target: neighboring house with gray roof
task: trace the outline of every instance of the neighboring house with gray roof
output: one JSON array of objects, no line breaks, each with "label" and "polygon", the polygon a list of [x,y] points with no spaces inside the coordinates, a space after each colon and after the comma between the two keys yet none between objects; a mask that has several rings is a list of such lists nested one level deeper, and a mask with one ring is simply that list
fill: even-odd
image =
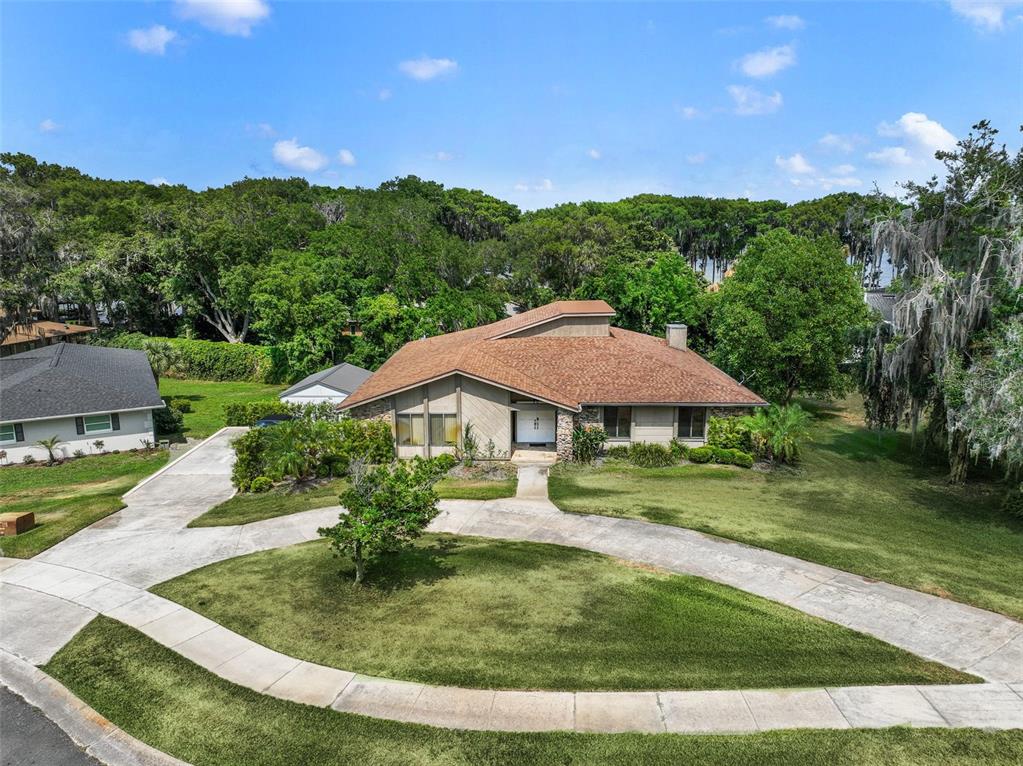
[{"label": "neighboring house with gray roof", "polygon": [[295,384],[280,394],[280,399],[286,402],[300,404],[315,404],[325,402],[340,404],[367,379],[373,374],[369,371],[347,363],[342,363],[315,373]]},{"label": "neighboring house with gray roof", "polygon": [[888,292],[881,290],[869,290],[864,292],[864,299],[868,307],[879,314],[883,322],[889,325],[893,323],[895,305],[898,298],[897,294]]},{"label": "neighboring house with gray roof", "polygon": [[141,448],[144,441],[156,443],[153,410],[164,407],[146,353],[142,351],[75,344],[59,343],[0,358],[0,450],[6,451],[6,462],[20,462],[26,454],[43,460],[47,451],[35,444],[39,440],[56,436],[62,441],[57,450],[66,457],[78,449],[88,453],[97,451],[92,443],[101,439],[105,451]]}]

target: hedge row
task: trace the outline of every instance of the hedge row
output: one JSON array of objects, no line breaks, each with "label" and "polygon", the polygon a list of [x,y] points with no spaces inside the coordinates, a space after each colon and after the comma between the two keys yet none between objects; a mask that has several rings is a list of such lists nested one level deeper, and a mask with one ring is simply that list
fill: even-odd
[{"label": "hedge row", "polygon": [[165,341],[173,346],[181,355],[181,363],[177,369],[168,374],[194,379],[220,381],[245,381],[265,383],[279,383],[288,381],[289,374],[284,356],[272,347],[235,343],[179,338],[148,336],[141,333],[120,333],[113,335],[93,338],[91,342],[100,345],[141,350],[147,340]]},{"label": "hedge row", "polygon": [[274,398],[244,402],[234,402],[224,405],[225,421],[226,426],[253,426],[259,421],[270,415],[288,414],[298,418],[306,418],[316,420],[337,420],[338,416],[334,405],[329,402],[310,404],[302,404],[286,402]]}]

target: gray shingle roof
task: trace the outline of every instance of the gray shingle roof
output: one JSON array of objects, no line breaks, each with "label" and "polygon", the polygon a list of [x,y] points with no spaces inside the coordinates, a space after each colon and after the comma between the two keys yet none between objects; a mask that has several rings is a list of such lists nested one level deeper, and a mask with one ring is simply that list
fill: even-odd
[{"label": "gray shingle roof", "polygon": [[347,395],[353,392],[367,379],[373,374],[369,371],[347,363],[342,363],[309,375],[280,394],[281,397],[293,395],[315,385],[324,385]]},{"label": "gray shingle roof", "polygon": [[890,324],[893,320],[894,316],[894,308],[898,297],[896,294],[879,291],[867,291],[864,295],[864,299],[867,305],[881,315],[883,321]]},{"label": "gray shingle roof", "polygon": [[109,412],[150,407],[156,408],[164,406],[146,354],[142,351],[64,343],[55,344],[0,358],[0,422],[6,422],[98,412]]}]

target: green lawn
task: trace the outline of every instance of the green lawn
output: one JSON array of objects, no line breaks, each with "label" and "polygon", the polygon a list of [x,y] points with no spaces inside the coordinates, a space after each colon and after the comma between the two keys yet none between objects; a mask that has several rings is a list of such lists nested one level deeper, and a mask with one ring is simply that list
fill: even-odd
[{"label": "green lawn", "polygon": [[695,529],[993,610],[1019,619],[1023,617],[1023,524],[1012,520],[997,509],[1003,489],[983,482],[953,488],[946,483],[944,468],[910,450],[908,434],[888,432],[881,436],[864,428],[858,410],[849,405],[820,410],[800,471],[767,474],[730,467],[695,465],[643,470],[617,461],[598,468],[559,464],[552,470],[549,485],[551,499],[564,511],[629,517]]},{"label": "green lawn", "polygon": [[126,626],[103,616],[96,618],[43,668],[117,725],[151,745],[198,766],[290,766],[297,764],[340,766],[351,764],[440,766],[444,765],[523,766],[535,764],[605,764],[671,766],[676,764],[786,766],[809,763],[818,766],[1006,766],[1023,762],[1023,731],[985,733],[968,729],[936,730],[902,728],[842,731],[792,731],[730,736],[482,732],[450,730],[376,719],[278,700],[227,682]]},{"label": "green lawn", "polygon": [[414,548],[371,569],[367,585],[353,585],[348,562],[336,559],[322,541],[249,555],[211,565],[154,587],[154,592],[182,604],[262,644],[303,659],[361,673],[435,684],[488,688],[597,689],[702,689],[862,684],[967,682],[975,679],[868,637],[769,601],[702,579],[637,568],[595,553],[549,545],[428,534]]},{"label": "green lawn", "polygon": [[501,480],[464,479],[445,477],[435,487],[439,497],[443,499],[458,499],[487,500],[515,496],[518,480],[514,477]]},{"label": "green lawn", "polygon": [[192,438],[205,438],[225,426],[224,405],[234,402],[245,402],[263,399],[276,398],[285,387],[281,385],[231,381],[225,382],[168,378],[163,376],[160,380],[160,392],[163,399],[180,398],[187,399],[191,404],[192,411],[184,414],[184,436]]},{"label": "green lawn", "polygon": [[301,492],[293,492],[277,490],[259,494],[245,493],[236,495],[214,507],[188,524],[189,527],[203,527],[237,525],[339,504],[338,496],[346,485],[345,479],[336,479]]},{"label": "green lawn", "polygon": [[162,467],[169,459],[166,450],[156,452],[108,454],[70,460],[58,465],[13,466],[0,468],[0,513],[33,511],[37,525],[33,530],[14,537],[0,539],[0,551],[7,557],[28,558],[48,548],[83,528],[123,507],[121,496],[140,480]]},{"label": "green lawn", "polygon": [[[302,492],[274,491],[261,494],[242,493],[230,498],[189,523],[189,527],[224,526],[241,524],[339,504],[339,495],[346,485],[345,479],[338,479]],[[481,499],[490,499],[515,495],[515,479],[504,481],[479,481],[445,478],[436,487],[440,498]]]}]

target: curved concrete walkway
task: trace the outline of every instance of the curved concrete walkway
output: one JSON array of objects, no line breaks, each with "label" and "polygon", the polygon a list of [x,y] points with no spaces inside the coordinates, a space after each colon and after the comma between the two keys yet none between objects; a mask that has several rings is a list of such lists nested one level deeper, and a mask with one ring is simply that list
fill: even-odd
[{"label": "curved concrete walkway", "polygon": [[522,730],[736,732],[795,727],[838,728],[898,725],[1023,728],[1023,625],[999,615],[784,556],[681,529],[606,517],[563,514],[546,499],[546,471],[526,466],[520,476],[521,497],[491,501],[447,501],[431,529],[444,532],[569,545],[729,584],[883,639],[921,655],[979,675],[988,683],[950,686],[851,687],[826,689],[660,692],[533,692],[446,688],[370,677],[304,662],[264,647],[143,588],[203,565],[246,553],[316,538],[316,528],[335,519],[340,508],[329,508],[237,527],[184,529],[182,525],[229,495],[229,428],[128,494],[127,508],[29,561],[0,560],[0,594],[5,606],[0,632],[0,648],[41,665],[98,613],[120,620],[228,680],[280,698],[383,718],[459,728]]}]

